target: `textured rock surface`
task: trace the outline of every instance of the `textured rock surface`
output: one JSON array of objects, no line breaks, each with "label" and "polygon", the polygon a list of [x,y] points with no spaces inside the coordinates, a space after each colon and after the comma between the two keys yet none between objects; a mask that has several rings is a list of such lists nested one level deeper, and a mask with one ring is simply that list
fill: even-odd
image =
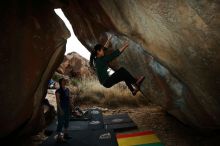
[{"label": "textured rock surface", "polygon": [[90,2],[87,0],[82,1],[70,1],[68,5],[62,8],[72,25],[75,33],[84,45],[91,49],[98,41],[106,39],[104,34],[111,33],[115,36],[112,39],[112,48],[119,48],[127,39],[129,42],[129,49],[113,64],[116,69],[119,66],[125,66],[133,75],[138,76],[143,74],[147,77],[142,88],[142,92],[153,102],[163,106],[173,115],[186,124],[203,129],[211,129],[220,128],[220,68],[218,64],[220,61],[220,28],[219,30],[220,22],[220,5],[219,1],[209,1],[203,0],[199,1],[193,0],[186,0],[176,1],[170,0],[166,1],[154,0],[141,0],[137,1],[133,0],[102,0]]},{"label": "textured rock surface", "polygon": [[70,35],[63,22],[54,12],[52,5],[45,1],[37,1],[29,2],[25,1],[19,2],[5,2],[1,4],[0,16],[2,20],[0,26],[1,30],[0,51],[0,60],[1,64],[0,73],[1,77],[0,92],[0,138],[8,136],[9,134],[13,135],[29,133],[39,129],[42,111],[41,102],[46,93],[47,85],[47,81],[53,72],[62,60],[65,49],[66,40]]},{"label": "textured rock surface", "polygon": [[64,58],[63,62],[60,65],[57,70],[58,73],[69,76],[70,77],[83,77],[83,76],[87,77],[91,75],[92,75],[92,71],[90,67],[89,66],[89,61],[84,58],[77,53],[75,52],[71,52],[73,53],[68,53]]},{"label": "textured rock surface", "polygon": [[42,111],[41,100],[46,95],[47,81],[55,69],[62,60],[65,48],[66,39],[69,37],[69,33],[61,20],[55,14],[53,9],[56,7],[61,7],[70,21],[76,34],[83,44],[90,50],[98,41],[103,42],[106,38],[106,34],[113,34],[112,43],[112,49],[119,48],[127,39],[129,42],[129,48],[111,65],[115,68],[122,66],[126,67],[134,76],[145,75],[146,79],[141,89],[144,94],[148,98],[153,102],[165,107],[167,111],[185,123],[203,129],[216,129],[220,127],[220,76],[220,67],[218,64],[220,61],[220,42],[219,17],[220,6],[219,1],[195,0],[170,0],[166,1],[154,0],[92,0],[65,0],[60,3],[54,0],[34,0],[32,1],[5,1],[1,3],[0,8],[1,23],[0,58],[1,65],[0,72],[2,78],[0,86],[0,129],[0,137],[16,134],[23,134],[32,132],[39,127]]}]

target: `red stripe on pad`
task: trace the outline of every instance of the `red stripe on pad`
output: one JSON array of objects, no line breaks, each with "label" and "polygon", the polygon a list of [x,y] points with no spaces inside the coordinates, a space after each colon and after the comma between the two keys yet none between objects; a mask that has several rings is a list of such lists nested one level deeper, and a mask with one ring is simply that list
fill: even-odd
[{"label": "red stripe on pad", "polygon": [[144,132],[139,132],[127,134],[118,134],[116,135],[118,139],[119,138],[126,138],[130,137],[141,136],[146,135],[155,134],[155,132],[151,131],[142,131]]}]

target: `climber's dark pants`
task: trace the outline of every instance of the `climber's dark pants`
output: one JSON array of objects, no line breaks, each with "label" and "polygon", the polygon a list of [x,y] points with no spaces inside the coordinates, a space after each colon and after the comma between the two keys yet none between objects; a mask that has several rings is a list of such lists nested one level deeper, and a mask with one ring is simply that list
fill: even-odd
[{"label": "climber's dark pants", "polygon": [[70,111],[69,108],[66,108],[62,109],[64,113],[65,114],[61,115],[58,113],[58,123],[56,132],[58,133],[62,132],[63,126],[66,130],[68,128],[69,124]]},{"label": "climber's dark pants", "polygon": [[107,79],[103,85],[104,86],[107,88],[109,88],[118,83],[122,81],[125,81],[126,84],[130,90],[130,91],[134,91],[133,86],[132,88],[132,84],[134,85],[136,81],[136,80],[127,70],[122,67],[120,69],[116,71]]}]

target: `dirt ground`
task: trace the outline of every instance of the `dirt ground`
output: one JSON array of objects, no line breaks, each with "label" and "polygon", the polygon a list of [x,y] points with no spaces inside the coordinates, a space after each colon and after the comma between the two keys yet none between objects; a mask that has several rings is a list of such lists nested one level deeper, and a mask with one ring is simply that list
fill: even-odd
[{"label": "dirt ground", "polygon": [[[124,106],[122,107],[112,108],[100,107],[108,110],[102,112],[104,115],[119,114],[124,113],[128,113],[132,120],[137,124],[138,128],[139,129],[131,130],[134,131],[153,130],[157,135],[158,137],[165,146],[220,146],[220,142],[219,141],[220,137],[220,133],[219,131],[211,134],[206,134],[199,132],[194,129],[183,124],[175,118],[173,117],[165,111],[159,106],[153,105],[154,104],[149,104],[145,106],[133,107]],[[35,146],[37,146],[37,142],[39,145],[39,141],[44,140],[48,138],[41,134],[38,135],[33,137],[34,145]],[[49,96],[50,103],[56,107],[56,104],[55,99],[53,94],[48,94]],[[80,105],[80,108],[83,109],[91,108],[95,106],[99,107],[101,106],[97,105],[85,104],[84,105]],[[132,132],[130,131],[123,131],[126,132]]]},{"label": "dirt ground", "polygon": [[[218,141],[219,137],[220,138],[219,134],[217,135],[210,135],[210,137],[205,136],[198,132],[197,132],[191,128],[184,125],[168,114],[159,106],[153,105],[147,105],[149,106],[133,107],[124,107],[109,109],[105,112],[102,114],[107,115],[124,113],[128,113],[132,120],[137,124],[138,128],[137,130],[131,130],[133,131],[154,130],[161,141],[165,146],[220,146],[220,144]],[[88,108],[88,106],[84,105],[83,108]],[[131,132],[131,131],[127,131],[127,132]]]},{"label": "dirt ground", "polygon": [[[161,141],[165,146],[220,146],[219,140],[220,138],[220,134],[219,132],[211,135],[210,134],[206,134],[205,136],[197,131],[193,130],[175,119],[175,118],[166,113],[160,106],[152,105],[147,105],[149,106],[131,107],[127,107],[113,108],[109,108],[105,111],[103,111],[104,116],[105,115],[118,114],[124,113],[128,113],[132,120],[137,124],[138,128],[138,129],[122,132],[125,133],[134,131],[153,130]],[[36,146],[48,137],[42,134],[32,137],[32,146]],[[96,105],[81,105],[80,108],[83,109],[91,108],[95,106]],[[107,108],[103,107],[101,108],[105,109]]]}]

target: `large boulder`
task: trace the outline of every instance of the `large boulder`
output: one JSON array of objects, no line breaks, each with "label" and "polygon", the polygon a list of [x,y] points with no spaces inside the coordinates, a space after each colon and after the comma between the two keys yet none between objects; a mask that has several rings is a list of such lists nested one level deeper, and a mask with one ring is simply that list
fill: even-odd
[{"label": "large boulder", "polygon": [[104,43],[108,35],[113,35],[109,52],[120,47],[125,41],[129,41],[129,48],[111,65],[115,70],[120,66],[124,66],[135,76],[145,75],[146,78],[141,89],[144,95],[152,101],[166,108],[168,112],[184,123],[202,129],[220,129],[220,76],[220,67],[218,64],[220,61],[220,51],[219,46],[220,32],[219,28],[220,24],[219,20],[220,3],[216,0],[212,1],[202,0],[186,0],[176,1],[170,0],[166,1],[154,0],[91,0],[64,0],[60,1],[52,0],[41,0],[19,1],[3,1],[0,6],[1,24],[0,59],[1,63],[0,74],[2,78],[0,86],[0,129],[0,138],[4,138],[12,135],[21,135],[33,132],[38,129],[41,122],[43,112],[41,103],[46,94],[47,88],[47,82],[56,68],[62,62],[66,41],[70,34],[61,20],[54,12],[54,8],[61,7],[71,23],[75,33],[83,44],[91,51],[92,47],[98,42]]},{"label": "large boulder", "polygon": [[57,70],[58,73],[69,76],[70,77],[74,77],[78,78],[87,77],[91,76],[93,73],[89,65],[89,61],[77,53],[75,52],[71,52],[73,53],[68,53],[68,54],[64,56],[64,60],[63,61],[60,65]]},{"label": "large boulder", "polygon": [[184,123],[202,129],[220,129],[220,67],[218,64],[220,61],[220,28],[219,30],[220,22],[220,5],[219,1],[195,0],[170,1],[150,0],[121,0],[117,1],[113,0],[93,0],[93,2],[86,0],[82,1],[72,0],[62,9],[72,25],[75,33],[83,44],[91,51],[92,47],[98,42],[103,43],[107,36],[113,35],[111,49],[118,49],[125,41],[129,41],[129,47],[118,59],[113,65],[115,69],[119,66],[124,66],[135,76],[145,75],[146,78],[141,89],[144,95],[153,102],[165,107],[168,112]]},{"label": "large boulder", "polygon": [[58,67],[62,60],[65,50],[66,41],[70,34],[62,20],[54,13],[53,5],[47,1],[42,0],[40,1],[19,1],[2,2],[0,7],[1,11],[0,16],[2,20],[0,24],[1,31],[0,52],[0,60],[1,64],[0,71],[1,78],[0,91],[0,139],[10,136],[29,134],[39,129],[42,122],[42,115],[43,113],[41,103],[42,99],[45,97],[47,89],[47,82],[54,70]]}]

